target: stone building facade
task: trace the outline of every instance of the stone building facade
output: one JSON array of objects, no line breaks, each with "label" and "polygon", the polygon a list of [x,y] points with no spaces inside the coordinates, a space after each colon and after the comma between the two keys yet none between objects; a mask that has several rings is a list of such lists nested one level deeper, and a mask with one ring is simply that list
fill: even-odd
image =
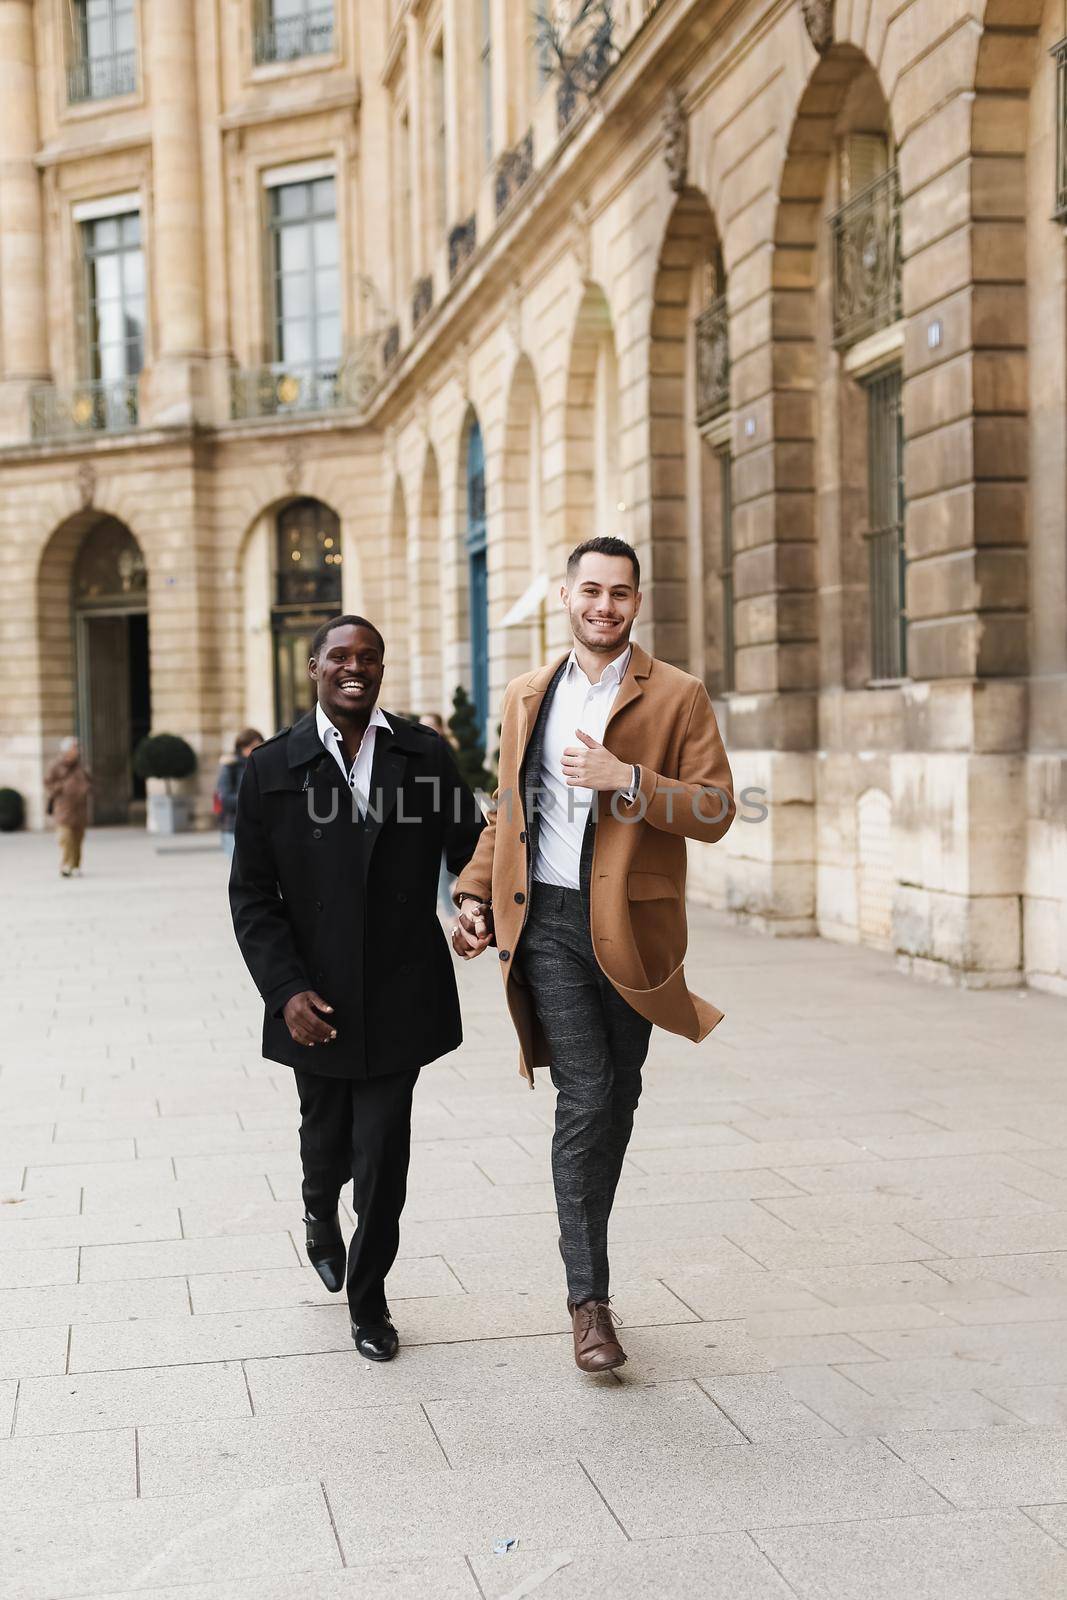
[{"label": "stone building facade", "polygon": [[641,642],[704,678],[715,699],[740,786],[763,791],[766,813],[692,859],[692,894],[776,933],[819,933],[892,949],[917,971],[974,984],[1028,983],[1067,994],[1067,284],[1067,121],[1063,0],[623,0],[610,6],[549,5],[553,39],[509,0],[0,0],[0,781],[22,789],[39,824],[41,772],[73,726],[90,744],[103,816],[122,820],[137,801],[128,752],[145,727],[182,733],[200,753],[205,804],[218,752],[247,721],[271,730],[300,708],[299,667],[315,620],[342,604],[378,619],[388,640],[387,707],[446,711],[457,682],[472,690],[491,739],[504,682],[566,641],[555,596],[566,549],[596,531],[628,536],[645,563]]}]

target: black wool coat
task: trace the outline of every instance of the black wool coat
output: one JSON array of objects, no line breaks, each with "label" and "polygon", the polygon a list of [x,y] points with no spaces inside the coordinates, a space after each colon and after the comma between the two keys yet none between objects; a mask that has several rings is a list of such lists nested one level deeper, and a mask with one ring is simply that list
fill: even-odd
[{"label": "black wool coat", "polygon": [[[386,713],[394,732],[377,728],[367,818],[361,820],[337,763],[319,740],[314,712],[253,751],[240,784],[229,895],[235,932],[243,958],[264,1001],[263,1055],[270,1060],[326,1076],[359,1079],[415,1069],[458,1047],[463,1033],[451,950],[435,911],[442,851],[453,874],[467,865],[484,822],[476,800],[456,769],[449,745],[436,732]],[[288,999],[310,988],[333,1006],[337,1040],[311,1049],[294,1042],[281,1014]]]}]

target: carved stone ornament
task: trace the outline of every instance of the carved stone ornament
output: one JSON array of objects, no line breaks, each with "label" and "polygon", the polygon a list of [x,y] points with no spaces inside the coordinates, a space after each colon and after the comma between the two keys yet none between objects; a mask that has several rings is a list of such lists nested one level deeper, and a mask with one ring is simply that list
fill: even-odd
[{"label": "carved stone ornament", "polygon": [[668,93],[663,114],[664,148],[664,159],[668,170],[670,186],[673,191],[680,192],[685,188],[688,176],[689,140],[688,119],[684,109],[681,94],[677,88],[671,88]]},{"label": "carved stone ornament", "polygon": [[579,199],[572,207],[570,217],[571,228],[570,235],[570,247],[576,261],[582,283],[589,282],[591,271],[591,246],[589,210],[588,205]]},{"label": "carved stone ornament", "polygon": [[814,47],[820,55],[825,54],[833,43],[834,0],[801,0],[801,7],[809,36]]},{"label": "carved stone ornament", "polygon": [[94,500],[97,481],[97,474],[93,465],[89,462],[84,462],[79,465],[76,475],[76,480],[80,501],[83,509],[88,509],[92,507]]},{"label": "carved stone ornament", "polygon": [[298,495],[303,468],[304,456],[304,450],[302,442],[298,440],[290,440],[287,445],[285,451],[285,481],[291,494]]}]

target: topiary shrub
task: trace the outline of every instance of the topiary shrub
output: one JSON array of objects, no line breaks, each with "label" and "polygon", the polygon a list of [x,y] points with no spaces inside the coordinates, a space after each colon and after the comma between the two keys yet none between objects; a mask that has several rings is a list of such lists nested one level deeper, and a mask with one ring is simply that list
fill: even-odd
[{"label": "topiary shrub", "polygon": [[184,779],[195,773],[197,766],[196,753],[182,737],[168,733],[147,735],[136,747],[133,757],[133,769],[139,777],[165,780],[169,795],[171,780]]},{"label": "topiary shrub", "polygon": [[453,699],[453,711],[448,724],[455,742],[454,756],[460,773],[472,790],[480,789],[491,792],[494,787],[492,776],[485,768],[485,747],[479,731],[476,708],[463,686],[459,685],[455,689]]},{"label": "topiary shrub", "polygon": [[23,798],[19,792],[10,787],[0,788],[0,832],[16,832],[23,826],[25,815],[25,807]]}]

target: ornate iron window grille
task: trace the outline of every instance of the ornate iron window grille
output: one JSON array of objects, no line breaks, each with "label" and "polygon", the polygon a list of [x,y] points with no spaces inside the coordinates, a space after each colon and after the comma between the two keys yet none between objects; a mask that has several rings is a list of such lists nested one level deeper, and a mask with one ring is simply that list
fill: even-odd
[{"label": "ornate iron window grille", "polygon": [[834,343],[843,349],[898,320],[901,314],[901,204],[898,168],[892,167],[838,210],[830,219],[833,248],[834,293]]},{"label": "ornate iron window grille", "polygon": [[730,408],[730,372],[729,323],[726,297],[723,293],[710,303],[695,319],[696,390],[695,405],[696,420],[699,427],[703,427]]},{"label": "ornate iron window grille", "polygon": [[499,217],[530,179],[533,173],[533,132],[531,127],[517,144],[503,154],[499,161],[496,174],[495,191],[496,213]]},{"label": "ornate iron window grille", "polygon": [[871,678],[873,682],[898,680],[906,674],[905,552],[904,539],[906,506],[903,465],[904,448],[903,431],[902,374],[897,367],[868,382],[868,473],[869,527],[868,532],[871,654]]},{"label": "ornate iron window grille", "polygon": [[417,279],[413,289],[412,302],[412,319],[413,327],[417,327],[431,310],[433,303],[433,280],[430,274]]},{"label": "ornate iron window grille", "polygon": [[454,278],[460,269],[472,256],[476,247],[476,214],[472,213],[470,217],[453,227],[448,236],[448,255],[449,277]]},{"label": "ornate iron window grille", "polygon": [[1067,37],[1058,43],[1051,52],[1056,65],[1057,81],[1056,106],[1056,194],[1054,216],[1057,220],[1067,221]]},{"label": "ornate iron window grille", "polygon": [[265,6],[255,33],[255,60],[257,65],[288,61],[332,52],[334,45],[334,7],[330,5],[310,7],[299,15],[288,17],[274,17],[272,6]]},{"label": "ornate iron window grille", "polygon": [[137,51],[131,49],[104,56],[83,56],[69,66],[67,73],[68,103],[73,104],[113,98],[134,93],[137,88]]},{"label": "ornate iron window grille", "polygon": [[590,96],[597,89],[616,59],[618,54],[614,39],[614,20],[609,9],[582,48],[572,58],[561,60],[559,85],[557,93],[557,123],[560,133],[566,129],[576,113],[580,99]]},{"label": "ornate iron window grille", "polygon": [[139,419],[139,377],[135,375],[118,380],[86,381],[78,384],[70,392],[62,392],[53,384],[35,386],[30,393],[31,436],[35,439],[73,437],[85,434],[126,432],[137,427]]}]

